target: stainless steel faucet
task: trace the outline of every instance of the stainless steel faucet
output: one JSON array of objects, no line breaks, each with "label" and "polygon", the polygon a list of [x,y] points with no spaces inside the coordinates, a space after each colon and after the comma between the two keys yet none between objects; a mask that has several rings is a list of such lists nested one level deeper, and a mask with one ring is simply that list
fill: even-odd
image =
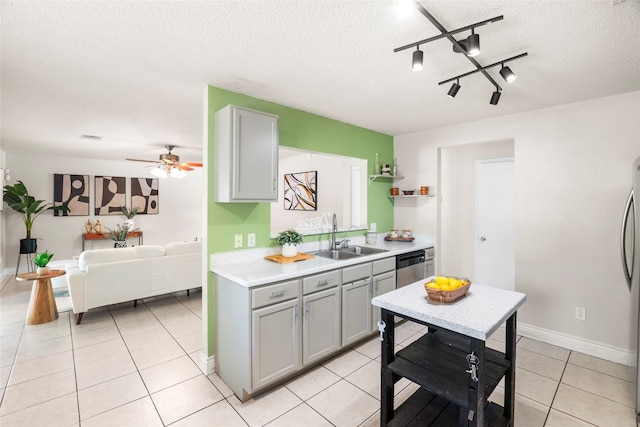
[{"label": "stainless steel faucet", "polygon": [[333,214],[332,223],[332,229],[330,246],[330,250],[335,250],[339,249],[337,247],[336,234],[338,230],[337,223],[337,217],[335,213]]}]

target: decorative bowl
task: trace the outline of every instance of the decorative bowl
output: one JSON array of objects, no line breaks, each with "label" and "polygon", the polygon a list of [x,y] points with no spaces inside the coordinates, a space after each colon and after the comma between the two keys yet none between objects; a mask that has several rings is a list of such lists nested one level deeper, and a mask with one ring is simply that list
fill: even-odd
[{"label": "decorative bowl", "polygon": [[405,196],[406,195],[413,195],[415,191],[416,190],[402,190]]},{"label": "decorative bowl", "polygon": [[455,301],[465,296],[470,288],[471,282],[466,279],[462,278],[451,278],[453,279],[466,281],[466,284],[452,290],[436,289],[428,285],[434,282],[433,281],[424,283],[424,286],[427,293],[428,299],[434,302],[445,303],[450,303]]}]

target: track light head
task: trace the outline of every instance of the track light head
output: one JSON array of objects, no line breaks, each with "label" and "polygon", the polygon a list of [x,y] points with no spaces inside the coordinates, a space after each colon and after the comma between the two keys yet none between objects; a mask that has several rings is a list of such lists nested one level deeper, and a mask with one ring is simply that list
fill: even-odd
[{"label": "track light head", "polygon": [[453,83],[449,91],[448,92],[447,96],[451,97],[449,98],[454,98],[459,90],[461,86],[459,84],[459,80],[458,80],[454,83]]},{"label": "track light head", "polygon": [[474,57],[480,54],[480,39],[478,34],[475,34],[473,27],[472,29],[472,34],[467,37],[466,42],[466,52],[467,56]]},{"label": "track light head", "polygon": [[506,68],[503,63],[500,72],[500,74],[507,83],[509,83],[515,80],[516,76],[508,66]]},{"label": "track light head", "polygon": [[491,105],[497,105],[499,101],[501,94],[502,93],[498,90],[497,90],[492,94],[490,102]]},{"label": "track light head", "polygon": [[423,69],[423,51],[420,50],[418,45],[417,49],[414,53],[413,51],[412,64],[412,68],[414,71],[418,71]]}]

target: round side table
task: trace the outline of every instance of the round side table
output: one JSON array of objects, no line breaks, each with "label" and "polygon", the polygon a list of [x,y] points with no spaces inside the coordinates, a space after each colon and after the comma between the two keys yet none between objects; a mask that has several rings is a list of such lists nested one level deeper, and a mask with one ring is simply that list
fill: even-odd
[{"label": "round side table", "polygon": [[26,323],[29,325],[33,325],[45,323],[52,321],[58,318],[58,313],[50,278],[58,277],[66,274],[65,270],[51,270],[49,273],[38,275],[36,271],[17,275],[16,278],[19,281],[34,281],[27,314]]}]

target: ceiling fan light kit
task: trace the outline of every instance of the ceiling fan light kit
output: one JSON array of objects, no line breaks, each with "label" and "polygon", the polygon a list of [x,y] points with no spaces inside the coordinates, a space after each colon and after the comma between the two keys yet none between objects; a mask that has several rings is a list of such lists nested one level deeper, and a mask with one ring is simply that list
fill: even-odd
[{"label": "ceiling fan light kit", "polygon": [[125,160],[151,163],[155,163],[159,164],[149,171],[154,176],[161,178],[182,178],[186,176],[188,171],[194,170],[194,167],[202,167],[203,163],[185,162],[180,162],[179,156],[171,153],[171,151],[177,146],[171,145],[165,145],[165,148],[170,152],[159,155],[159,160],[150,160],[132,159],[128,158]]},{"label": "ceiling fan light kit", "polygon": [[[446,95],[453,99],[460,88],[459,79],[478,72],[482,73],[497,90],[493,93],[490,102],[491,105],[497,105],[501,95],[502,88],[486,70],[497,65],[501,65],[500,74],[507,83],[512,83],[516,78],[516,74],[504,63],[528,56],[526,52],[497,62],[483,67],[474,57],[480,54],[480,36],[474,31],[478,27],[483,26],[503,19],[502,15],[482,21],[451,31],[447,31],[419,2],[414,0],[412,3],[420,13],[436,27],[441,33],[440,35],[419,41],[394,49],[395,53],[409,48],[416,47],[417,49],[413,54],[412,68],[417,71],[423,69],[423,51],[419,50],[419,45],[431,42],[442,38],[446,38],[452,43],[454,52],[459,53],[464,53],[466,58],[477,68],[475,70],[456,76],[438,83],[440,85],[455,81]],[[471,34],[464,39],[456,40],[453,35],[470,30]]]}]

